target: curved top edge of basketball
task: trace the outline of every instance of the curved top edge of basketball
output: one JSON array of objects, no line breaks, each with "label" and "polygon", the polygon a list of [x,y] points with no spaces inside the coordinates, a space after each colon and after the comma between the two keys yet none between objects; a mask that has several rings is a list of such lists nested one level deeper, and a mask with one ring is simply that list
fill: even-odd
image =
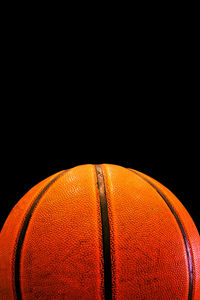
[{"label": "curved top edge of basketball", "polygon": [[[121,165],[109,163],[87,163],[85,164],[80,164],[72,167],[66,170],[68,170],[69,171],[79,167],[86,166],[98,166],[96,165],[105,166],[112,166],[122,168],[127,170],[130,171],[132,170],[140,173],[144,175],[147,175],[149,178],[154,180],[158,182],[159,183],[163,184],[160,180],[160,179],[155,178],[157,177],[152,177],[152,175],[150,175],[147,173],[143,171],[129,167],[126,167]],[[49,175],[54,175],[52,174],[51,174]],[[165,187],[167,187],[166,185]]]}]

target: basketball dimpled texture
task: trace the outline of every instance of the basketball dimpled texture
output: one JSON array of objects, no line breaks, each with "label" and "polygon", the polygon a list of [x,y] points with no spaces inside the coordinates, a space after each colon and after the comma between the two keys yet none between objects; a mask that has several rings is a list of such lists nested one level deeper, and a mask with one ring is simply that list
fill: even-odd
[{"label": "basketball dimpled texture", "polygon": [[79,166],[69,170],[52,175],[31,189],[13,208],[4,225],[0,235],[0,299],[140,299],[200,299],[200,239],[199,234],[192,219],[180,201],[165,187],[154,179],[137,171],[114,165],[104,164],[100,166],[90,165]]}]

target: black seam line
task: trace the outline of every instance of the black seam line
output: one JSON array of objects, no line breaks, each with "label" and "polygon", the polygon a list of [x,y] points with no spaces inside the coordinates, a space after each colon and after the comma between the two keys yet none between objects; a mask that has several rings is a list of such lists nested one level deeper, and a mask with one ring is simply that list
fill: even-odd
[{"label": "black seam line", "polygon": [[191,250],[190,245],[185,232],[182,224],[176,212],[172,206],[169,200],[161,191],[161,190],[156,187],[153,183],[142,175],[138,173],[134,170],[130,169],[128,169],[143,179],[151,185],[158,193],[164,200],[168,206],[175,218],[178,224],[182,234],[184,241],[187,255],[189,274],[189,287],[188,300],[192,300],[193,284],[193,266]]},{"label": "black seam line", "polygon": [[20,232],[18,242],[16,247],[15,260],[14,275],[15,289],[17,300],[22,300],[22,296],[20,284],[20,270],[21,252],[22,248],[26,232],[31,218],[35,208],[39,201],[47,190],[49,189],[51,185],[65,173],[68,171],[66,170],[64,170],[51,180],[43,189],[39,194],[31,206],[26,216]]},{"label": "black seam line", "polygon": [[104,290],[105,300],[112,299],[112,278],[111,261],[111,257],[110,236],[110,229],[108,213],[107,201],[106,194],[105,181],[103,173],[103,171],[100,165],[95,165],[97,178],[97,184],[99,192],[99,196],[101,213],[102,229],[103,249],[104,271]]}]

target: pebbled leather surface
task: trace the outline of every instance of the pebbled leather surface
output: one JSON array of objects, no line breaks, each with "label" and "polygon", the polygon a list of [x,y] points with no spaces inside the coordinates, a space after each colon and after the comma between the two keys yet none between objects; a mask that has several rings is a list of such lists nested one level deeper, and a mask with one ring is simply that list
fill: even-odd
[{"label": "pebbled leather surface", "polygon": [[155,184],[166,196],[170,201],[172,205],[176,211],[183,226],[188,240],[189,241],[192,254],[193,268],[193,281],[194,279],[193,288],[193,299],[200,299],[200,238],[199,233],[191,217],[188,212],[183,205],[175,195],[168,189],[163,185],[154,179],[149,176],[148,176],[137,171],[137,172],[141,174]]},{"label": "pebbled leather surface", "polygon": [[[35,209],[28,225],[21,252],[20,269],[21,292],[23,300],[32,299],[104,299],[104,281],[102,233],[99,196],[96,173],[94,165],[83,165],[71,169],[63,175],[45,192]],[[106,191],[106,196],[110,229],[112,280],[114,299],[157,299],[184,300],[188,299],[188,266],[185,246],[181,231],[174,216],[167,205],[153,187],[144,180],[129,170],[119,166],[104,164],[102,167]],[[13,278],[13,269],[17,239],[24,220],[34,200],[41,191],[58,173],[43,181],[31,189],[18,203],[11,212],[2,230],[0,237],[0,300],[16,299]],[[168,198],[180,219],[191,246],[194,276],[193,300],[200,300],[200,239],[199,234],[190,216],[179,200],[164,186],[148,176],[140,173],[154,183]]]},{"label": "pebbled leather surface", "polygon": [[[129,170],[118,166],[106,165],[104,167],[105,172],[108,203],[110,214],[110,224],[113,238],[114,268],[115,290],[116,288],[117,299],[188,299],[188,269],[186,251],[183,238],[179,227],[169,208],[155,189],[141,178]],[[185,227],[190,227],[191,233],[190,240],[193,240],[194,249],[196,260],[196,270],[200,268],[199,263],[199,238],[194,224],[189,215],[185,213],[185,209],[182,207],[173,199],[175,208],[182,217],[189,220],[184,222]],[[195,290],[198,291],[200,283],[199,279],[195,281]],[[200,295],[196,292],[194,299],[198,300]]]},{"label": "pebbled leather surface", "polygon": [[86,166],[76,167],[70,170],[53,185],[42,198],[35,210],[34,216],[31,220],[26,234],[22,251],[22,262],[21,271],[22,291],[23,299],[102,299],[102,259],[101,232],[99,200],[97,196],[96,176],[93,165],[84,165]]},{"label": "pebbled leather surface", "polygon": [[24,219],[31,205],[35,198],[39,193],[56,175],[60,173],[60,172],[51,176],[36,185],[25,194],[18,203],[14,206],[9,215],[1,231],[0,236],[0,299],[4,300],[13,299],[16,297],[15,292],[13,279],[13,275],[14,271],[13,268],[15,256],[16,245],[20,229],[21,229]]}]

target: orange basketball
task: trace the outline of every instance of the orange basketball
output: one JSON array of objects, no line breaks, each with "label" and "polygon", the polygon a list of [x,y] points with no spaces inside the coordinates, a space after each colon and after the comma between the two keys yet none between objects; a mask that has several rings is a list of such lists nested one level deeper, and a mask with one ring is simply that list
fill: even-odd
[{"label": "orange basketball", "polygon": [[102,165],[83,165],[55,174],[36,185],[22,198],[12,210],[5,223],[0,236],[0,299],[108,299],[168,299],[173,300],[182,299],[200,299],[200,237],[191,217],[178,199],[165,187],[154,179],[137,171],[114,165],[104,164]]}]

